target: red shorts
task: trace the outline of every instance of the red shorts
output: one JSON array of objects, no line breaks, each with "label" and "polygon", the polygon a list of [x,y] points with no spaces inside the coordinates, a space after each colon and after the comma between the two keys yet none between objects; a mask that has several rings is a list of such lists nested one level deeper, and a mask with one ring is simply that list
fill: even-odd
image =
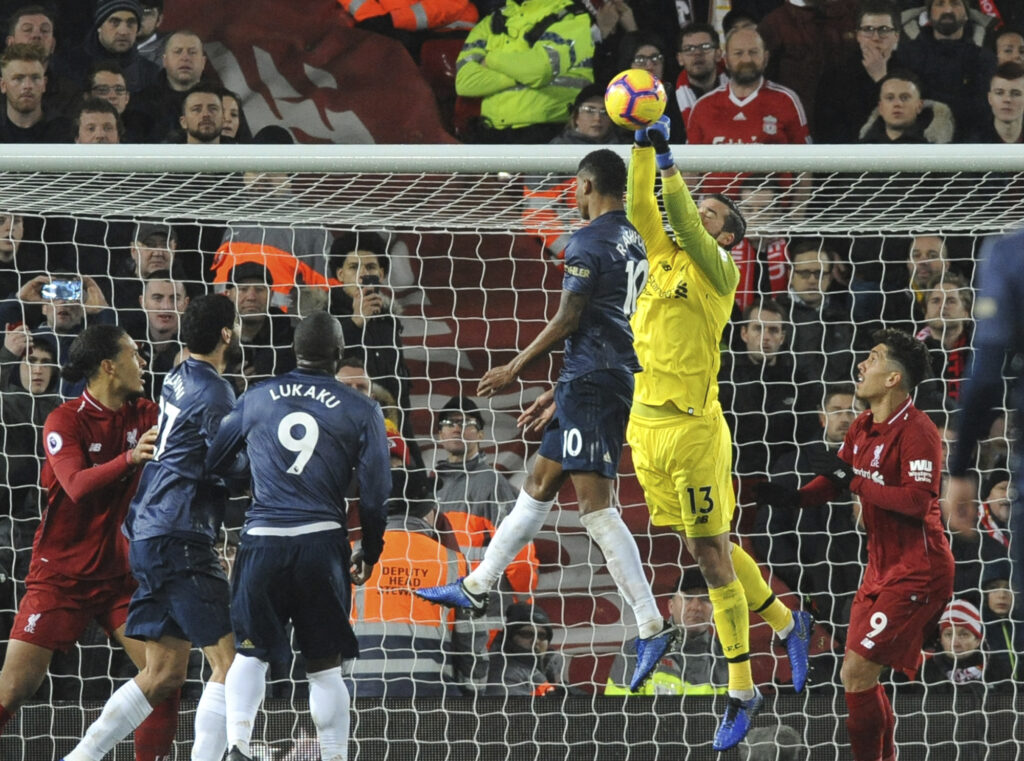
[{"label": "red shorts", "polygon": [[80,638],[91,621],[96,620],[108,636],[125,623],[130,599],[136,587],[135,579],[130,575],[101,581],[71,580],[28,580],[26,593],[20,604],[10,637],[50,650],[67,650]]},{"label": "red shorts", "polygon": [[913,679],[922,659],[922,648],[926,639],[932,635],[949,598],[943,595],[933,595],[892,587],[869,596],[859,589],[852,604],[846,647],[870,661],[889,666]]}]

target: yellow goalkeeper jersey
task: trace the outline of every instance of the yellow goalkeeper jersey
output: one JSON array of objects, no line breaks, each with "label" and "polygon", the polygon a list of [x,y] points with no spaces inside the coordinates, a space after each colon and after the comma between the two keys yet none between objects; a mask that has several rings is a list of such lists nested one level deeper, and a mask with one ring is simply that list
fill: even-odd
[{"label": "yellow goalkeeper jersey", "polygon": [[732,258],[703,227],[698,210],[681,175],[677,173],[663,182],[663,203],[675,240],[667,234],[654,192],[656,170],[654,149],[634,147],[629,168],[626,214],[646,242],[650,274],[631,321],[635,348],[643,371],[637,375],[633,401],[656,407],[671,402],[683,413],[704,415],[717,409],[721,335],[731,313],[739,272]]}]

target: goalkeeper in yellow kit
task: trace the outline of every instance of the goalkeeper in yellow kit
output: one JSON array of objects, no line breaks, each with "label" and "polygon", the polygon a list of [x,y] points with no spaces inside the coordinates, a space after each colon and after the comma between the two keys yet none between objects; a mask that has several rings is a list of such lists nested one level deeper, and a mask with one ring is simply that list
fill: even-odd
[{"label": "goalkeeper in yellow kit", "polygon": [[[732,445],[717,394],[721,336],[731,313],[739,272],[727,249],[742,239],[746,225],[734,202],[722,195],[708,196],[697,207],[674,163],[668,143],[668,119],[637,132],[628,174],[626,215],[646,241],[650,273],[631,322],[636,352],[644,371],[637,374],[627,438],[654,525],[669,526],[682,533],[686,545],[707,581],[716,630],[729,666],[729,701],[712,746],[719,751],[736,746],[745,735],[764,700],[753,684],[749,655],[749,609],[761,615],[786,642],[796,690],[801,691],[806,680],[811,616],[804,612],[793,613],[773,595],[752,558],[728,536],[736,503],[731,479]],[[667,235],[654,191],[656,166],[661,170],[664,208],[674,236]]]}]

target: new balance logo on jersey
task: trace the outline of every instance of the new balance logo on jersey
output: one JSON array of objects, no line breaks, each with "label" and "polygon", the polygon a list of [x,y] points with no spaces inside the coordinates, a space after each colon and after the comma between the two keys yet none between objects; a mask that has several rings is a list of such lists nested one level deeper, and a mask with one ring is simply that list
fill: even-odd
[{"label": "new balance logo on jersey", "polygon": [[39,620],[41,616],[41,613],[29,614],[28,620],[24,628],[24,632],[29,634],[35,633],[36,629],[36,625]]},{"label": "new balance logo on jersey", "polygon": [[861,640],[861,646],[869,650],[875,646],[875,642],[869,637],[865,637],[865,638]]},{"label": "new balance logo on jersey", "polygon": [[662,269],[667,272],[671,270],[672,268],[670,264],[664,261],[661,265]]},{"label": "new balance logo on jersey", "polygon": [[921,482],[930,483],[933,475],[933,462],[928,460],[910,460],[909,465],[909,477],[916,481]]},{"label": "new balance logo on jersey", "polygon": [[674,293],[675,298],[688,298],[688,284],[684,282],[677,286]]},{"label": "new balance logo on jersey", "polygon": [[90,444],[88,451],[91,453],[97,453],[101,451],[102,445],[103,444],[96,442]]}]

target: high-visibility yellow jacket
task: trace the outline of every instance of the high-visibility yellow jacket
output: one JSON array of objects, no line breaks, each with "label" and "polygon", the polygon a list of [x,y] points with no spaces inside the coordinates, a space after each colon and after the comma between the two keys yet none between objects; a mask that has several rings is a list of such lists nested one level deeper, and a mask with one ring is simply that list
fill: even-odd
[{"label": "high-visibility yellow jacket", "polygon": [[457,60],[456,91],[459,96],[481,98],[481,115],[496,129],[516,128],[565,121],[575,97],[583,87],[593,82],[594,43],[591,34],[591,19],[587,12],[572,0],[509,0],[504,7],[483,19],[469,34]]}]

